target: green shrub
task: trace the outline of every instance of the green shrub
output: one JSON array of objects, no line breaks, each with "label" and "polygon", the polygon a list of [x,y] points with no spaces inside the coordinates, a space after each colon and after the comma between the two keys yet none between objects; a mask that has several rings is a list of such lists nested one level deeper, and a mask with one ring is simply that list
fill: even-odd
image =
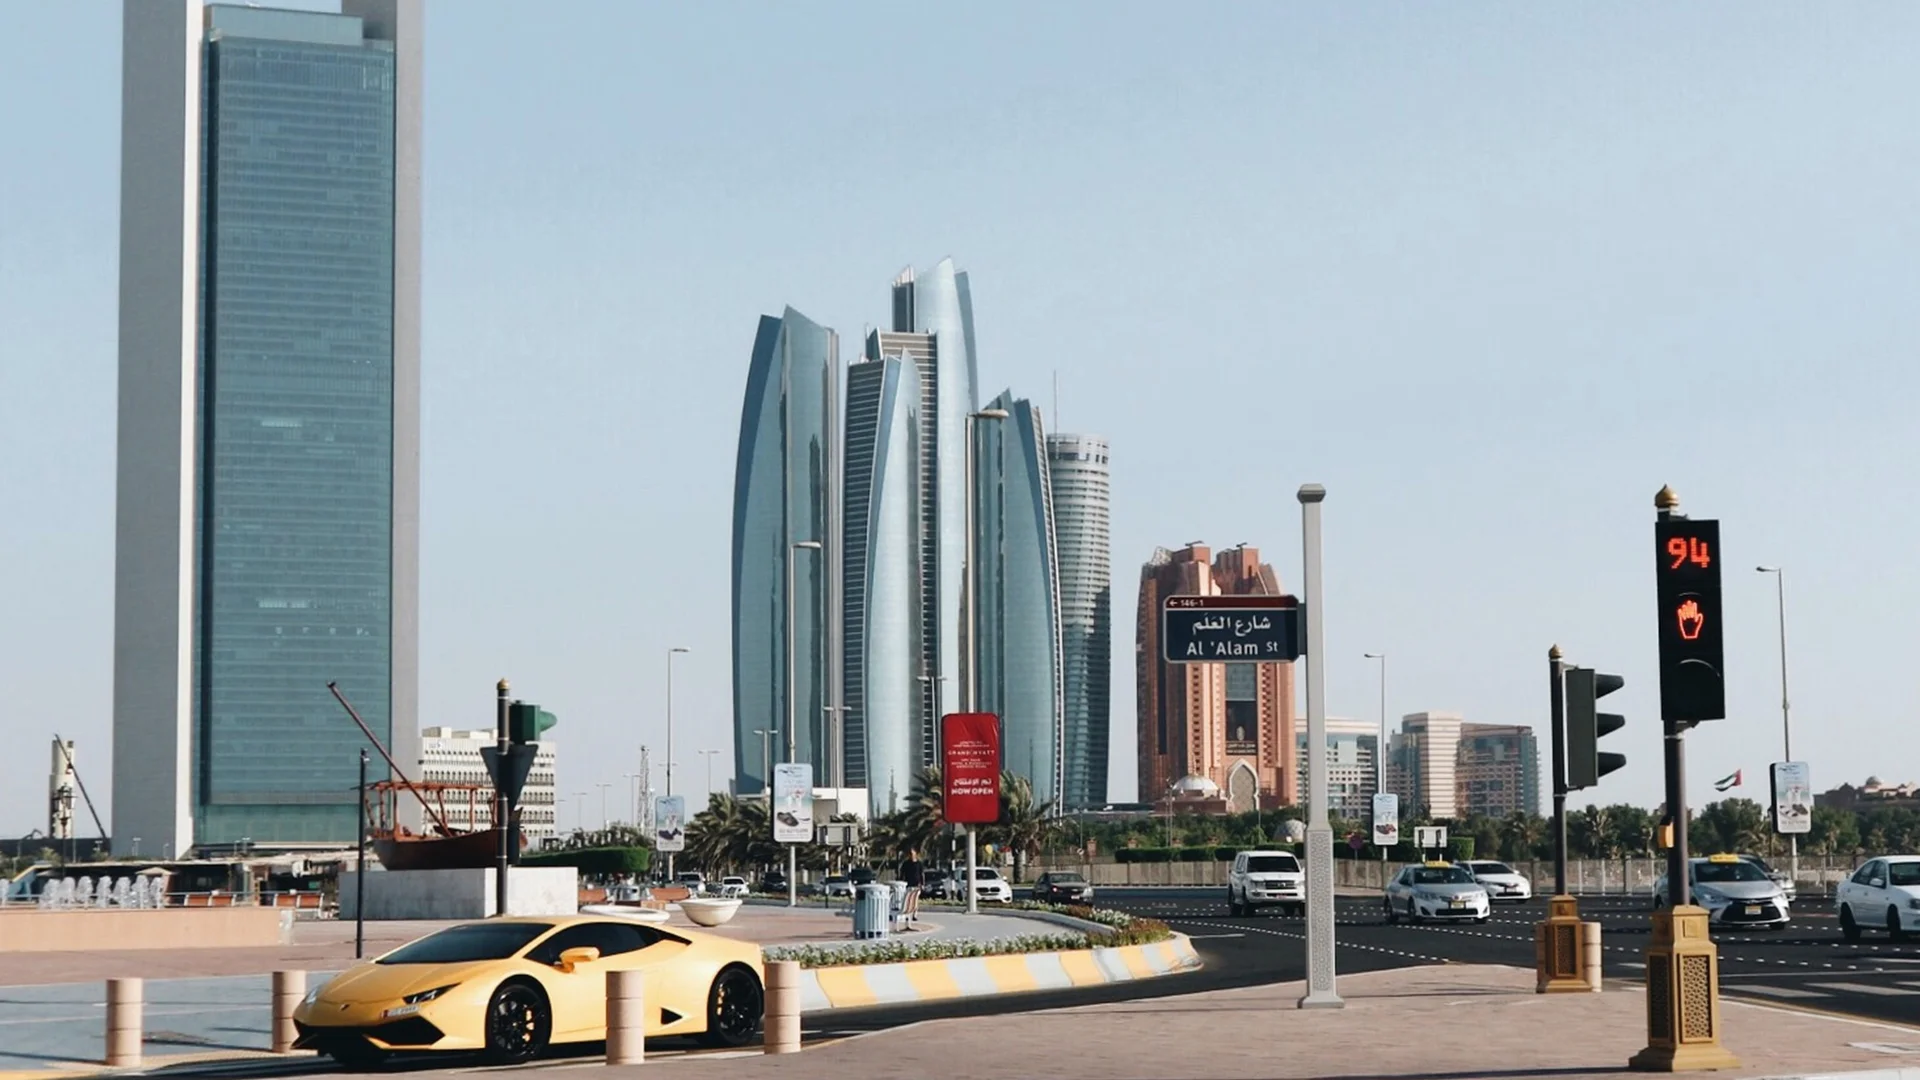
[{"label": "green shrub", "polygon": [[651,866],[652,849],[643,847],[601,847],[533,853],[522,855],[522,865],[545,867],[574,867],[584,874],[607,876],[622,874],[644,874]]}]

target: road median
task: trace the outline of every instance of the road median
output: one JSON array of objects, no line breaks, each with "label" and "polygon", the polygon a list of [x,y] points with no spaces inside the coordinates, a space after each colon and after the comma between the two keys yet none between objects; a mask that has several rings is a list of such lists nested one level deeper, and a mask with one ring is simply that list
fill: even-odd
[{"label": "road median", "polygon": [[822,964],[801,970],[802,1013],[882,1005],[899,1005],[964,998],[1096,986],[1161,977],[1199,969],[1201,961],[1186,935],[1174,934],[1167,939],[1150,943],[869,963]]}]

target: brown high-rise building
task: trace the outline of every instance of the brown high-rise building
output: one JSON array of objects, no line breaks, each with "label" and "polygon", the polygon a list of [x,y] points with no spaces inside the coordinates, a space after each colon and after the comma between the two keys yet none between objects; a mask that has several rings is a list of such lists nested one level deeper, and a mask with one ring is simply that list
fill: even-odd
[{"label": "brown high-rise building", "polygon": [[1138,720],[1138,798],[1145,803],[1161,801],[1177,781],[1196,776],[1209,782],[1231,810],[1290,805],[1296,801],[1293,663],[1169,664],[1162,659],[1161,614],[1167,597],[1179,595],[1282,595],[1274,568],[1259,561],[1258,549],[1244,546],[1226,550],[1210,560],[1210,548],[1193,543],[1177,551],[1158,549],[1142,569],[1137,614],[1136,653]]}]

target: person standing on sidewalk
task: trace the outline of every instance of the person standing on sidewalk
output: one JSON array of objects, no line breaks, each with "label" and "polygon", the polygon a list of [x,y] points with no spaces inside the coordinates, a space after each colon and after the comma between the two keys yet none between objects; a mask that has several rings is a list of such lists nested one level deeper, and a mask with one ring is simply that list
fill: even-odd
[{"label": "person standing on sidewalk", "polygon": [[897,868],[897,879],[910,889],[919,889],[923,886],[924,870],[917,849],[910,849]]}]

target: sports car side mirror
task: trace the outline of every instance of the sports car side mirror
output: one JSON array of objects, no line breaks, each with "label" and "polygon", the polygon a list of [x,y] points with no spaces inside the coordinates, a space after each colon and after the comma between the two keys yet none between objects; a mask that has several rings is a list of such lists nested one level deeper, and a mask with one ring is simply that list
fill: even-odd
[{"label": "sports car side mirror", "polygon": [[560,955],[555,965],[562,973],[572,973],[577,966],[595,961],[600,957],[600,950],[596,947],[579,947],[564,950]]}]

